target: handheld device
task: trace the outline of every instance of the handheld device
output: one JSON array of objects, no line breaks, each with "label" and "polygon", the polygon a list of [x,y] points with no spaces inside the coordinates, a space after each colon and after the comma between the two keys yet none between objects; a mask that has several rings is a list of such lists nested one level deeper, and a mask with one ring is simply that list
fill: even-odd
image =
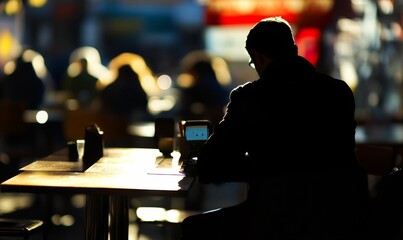
[{"label": "handheld device", "polygon": [[211,122],[207,120],[189,120],[185,122],[184,127],[184,135],[186,143],[188,144],[190,148],[190,152],[198,152],[207,140],[211,133]]},{"label": "handheld device", "polygon": [[184,123],[183,127],[183,131],[186,147],[188,151],[184,161],[182,165],[181,172],[185,172],[185,174],[189,175],[193,175],[194,173],[196,162],[200,151],[204,143],[206,142],[212,131],[212,125],[210,121],[206,120],[189,120]]}]

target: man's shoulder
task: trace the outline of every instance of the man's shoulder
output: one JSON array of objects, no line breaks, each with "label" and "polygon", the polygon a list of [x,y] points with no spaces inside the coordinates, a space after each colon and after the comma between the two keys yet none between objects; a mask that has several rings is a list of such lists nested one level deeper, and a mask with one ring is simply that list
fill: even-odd
[{"label": "man's shoulder", "polygon": [[259,81],[249,81],[236,87],[231,91],[234,92],[246,92],[250,91],[255,88],[256,88],[257,82]]},{"label": "man's shoulder", "polygon": [[338,83],[344,82],[345,83],[343,80],[335,78],[328,74],[320,72],[316,72],[316,75],[319,80],[325,80],[333,82]]},{"label": "man's shoulder", "polygon": [[335,78],[327,74],[319,72],[317,72],[317,78],[319,81],[333,85],[335,85],[335,87],[339,86],[340,87],[348,87],[348,84],[343,80]]}]

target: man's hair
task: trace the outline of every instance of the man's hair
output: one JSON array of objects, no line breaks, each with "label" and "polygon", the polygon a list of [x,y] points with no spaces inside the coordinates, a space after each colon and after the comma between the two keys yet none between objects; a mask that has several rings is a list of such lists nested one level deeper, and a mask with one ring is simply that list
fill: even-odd
[{"label": "man's hair", "polygon": [[249,33],[247,37],[246,44],[246,49],[248,52],[252,49],[254,49],[261,53],[266,55],[271,58],[275,59],[287,57],[297,55],[298,48],[295,44],[291,26],[286,20],[281,17],[271,17],[263,19],[253,26]]}]

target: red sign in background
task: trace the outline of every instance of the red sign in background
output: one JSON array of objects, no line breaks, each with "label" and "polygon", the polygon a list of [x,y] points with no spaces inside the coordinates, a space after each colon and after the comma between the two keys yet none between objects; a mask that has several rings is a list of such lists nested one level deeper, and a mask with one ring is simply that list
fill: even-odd
[{"label": "red sign in background", "polygon": [[264,18],[275,16],[280,16],[287,20],[293,27],[295,31],[295,40],[299,48],[299,54],[305,57],[314,64],[316,64],[319,56],[319,46],[322,30],[338,19],[334,16],[342,17],[341,16],[351,17],[352,13],[351,2],[346,0],[267,0],[209,0],[206,5],[205,14],[205,20],[206,26],[229,26],[252,25]]},{"label": "red sign in background", "polygon": [[317,27],[322,28],[332,20],[333,16],[351,15],[351,2],[348,0],[293,0],[208,0],[206,3],[205,17],[206,25],[248,25],[253,24],[264,18],[272,16],[281,16],[294,25],[301,27]]}]

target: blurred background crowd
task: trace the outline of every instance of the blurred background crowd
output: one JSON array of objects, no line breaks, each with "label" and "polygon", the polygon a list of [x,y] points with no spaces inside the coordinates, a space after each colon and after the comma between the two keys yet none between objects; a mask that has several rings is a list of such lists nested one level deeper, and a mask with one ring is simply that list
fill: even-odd
[{"label": "blurred background crowd", "polygon": [[[45,86],[32,88],[28,83],[20,85],[21,95],[35,97],[28,106],[38,108],[64,104],[67,99],[75,99],[84,107],[100,108],[102,98],[99,90],[104,88],[121,74],[129,74],[124,70],[118,70],[125,61],[136,71],[142,71],[142,63],[148,69],[136,74],[144,91],[138,95],[147,95],[147,114],[143,117],[154,117],[160,115],[182,118],[183,111],[189,111],[187,91],[192,83],[182,73],[199,74],[203,66],[193,67],[189,65],[196,60],[188,55],[210,62],[214,69],[227,68],[216,74],[218,84],[207,87],[213,89],[224,88],[222,93],[217,92],[218,101],[213,101],[213,95],[203,95],[212,103],[222,104],[224,95],[234,86],[256,78],[254,71],[247,66],[248,57],[244,48],[245,37],[252,24],[264,17],[280,14],[292,24],[300,54],[305,56],[321,70],[346,81],[355,92],[357,104],[357,118],[361,121],[378,121],[401,120],[402,110],[402,33],[401,22],[402,2],[397,0],[317,0],[278,0],[270,1],[248,0],[137,0],[133,1],[89,0],[0,0],[0,77],[5,78],[12,70],[8,62],[15,59],[16,65],[24,52],[30,50],[23,62],[32,62],[35,71]],[[109,108],[120,101],[127,103],[135,100],[126,95],[126,99],[115,99],[107,104]],[[3,96],[17,98],[18,94],[4,89]],[[193,113],[200,113],[202,105],[195,104],[191,108]],[[113,111],[127,111],[128,106],[122,106]],[[203,51],[206,55],[198,54],[189,54],[194,51]],[[140,96],[135,96],[138,103],[144,103]],[[25,85],[31,93],[22,93]],[[115,91],[108,90],[107,99]],[[209,57],[218,59],[205,59]]]}]

